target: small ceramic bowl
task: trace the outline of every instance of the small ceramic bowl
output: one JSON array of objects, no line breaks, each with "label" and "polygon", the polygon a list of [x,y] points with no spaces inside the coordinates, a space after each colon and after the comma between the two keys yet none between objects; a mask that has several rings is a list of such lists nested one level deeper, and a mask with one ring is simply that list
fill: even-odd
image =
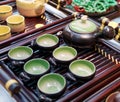
[{"label": "small ceramic bowl", "polygon": [[96,69],[95,65],[91,62],[87,60],[75,60],[72,62],[71,63],[69,66],[69,71],[77,78],[86,79],[90,79],[94,77],[96,70]]},{"label": "small ceramic bowl", "polygon": [[53,57],[54,57],[56,61],[61,62],[69,62],[75,59],[77,55],[77,53],[76,49],[72,48],[74,47],[64,46],[63,46],[56,48],[53,52]]},{"label": "small ceramic bowl", "polygon": [[50,70],[50,65],[48,61],[44,59],[36,58],[34,59],[32,59],[28,61],[24,64],[24,70],[28,75],[33,76],[40,76],[46,73]]},{"label": "small ceramic bowl", "polygon": [[106,98],[105,102],[120,102],[120,92],[118,91],[112,93]]},{"label": "small ceramic bowl", "polygon": [[57,36],[50,34],[46,34],[39,36],[36,40],[37,45],[41,48],[46,49],[52,49],[56,48],[59,42],[59,38]]},{"label": "small ceramic bowl", "polygon": [[0,41],[6,40],[7,39],[11,37],[11,31],[10,27],[4,25],[0,25]]},{"label": "small ceramic bowl", "polygon": [[12,32],[17,32],[17,33],[21,32],[25,30],[25,20],[24,16],[20,15],[12,15],[8,17],[7,16],[6,22],[7,20],[7,25],[10,27]]},{"label": "small ceramic bowl", "polygon": [[32,56],[33,52],[33,51],[30,47],[26,46],[18,46],[18,47],[11,49],[8,53],[8,57],[13,60],[19,60],[17,61],[21,60],[25,60],[28,59]]},{"label": "small ceramic bowl", "polygon": [[47,74],[43,76],[39,79],[37,84],[38,88],[40,91],[41,92],[48,96],[49,97],[56,97],[62,94],[63,94],[63,93],[65,90],[66,84],[66,80],[62,75],[55,73],[49,73],[51,74]]},{"label": "small ceramic bowl", "polygon": [[0,5],[0,20],[1,20],[5,21],[7,17],[8,17],[12,15],[12,7],[9,5]]}]

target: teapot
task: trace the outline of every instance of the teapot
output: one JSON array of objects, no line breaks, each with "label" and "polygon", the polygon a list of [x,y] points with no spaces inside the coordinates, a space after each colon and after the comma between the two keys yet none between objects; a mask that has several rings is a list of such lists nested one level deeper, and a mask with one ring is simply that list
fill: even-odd
[{"label": "teapot", "polygon": [[102,29],[104,30],[100,30],[98,26],[99,25],[97,25],[93,22],[90,20],[89,21],[87,15],[81,15],[81,17],[82,18],[71,21],[68,25],[67,24],[63,31],[63,38],[66,44],[67,44],[74,47],[79,48],[90,48],[94,46],[98,40],[99,38],[108,39],[112,39],[115,35],[115,31],[113,27],[109,26],[106,26]]},{"label": "teapot", "polygon": [[45,8],[44,3],[45,5],[46,0],[16,0],[16,4],[18,12],[22,15],[26,17],[35,17],[39,16],[45,12]]}]

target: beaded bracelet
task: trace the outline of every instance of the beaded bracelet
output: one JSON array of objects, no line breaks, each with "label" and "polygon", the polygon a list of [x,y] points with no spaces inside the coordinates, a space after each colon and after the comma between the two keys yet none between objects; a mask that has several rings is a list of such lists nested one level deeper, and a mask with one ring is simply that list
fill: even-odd
[{"label": "beaded bracelet", "polygon": [[116,4],[118,3],[114,0],[73,0],[71,4],[75,9],[77,5],[78,7],[76,8],[80,7],[81,9],[81,7],[85,9],[86,12],[90,12],[91,13],[95,12],[100,13],[107,11],[107,9],[108,9],[112,6],[118,5]]}]

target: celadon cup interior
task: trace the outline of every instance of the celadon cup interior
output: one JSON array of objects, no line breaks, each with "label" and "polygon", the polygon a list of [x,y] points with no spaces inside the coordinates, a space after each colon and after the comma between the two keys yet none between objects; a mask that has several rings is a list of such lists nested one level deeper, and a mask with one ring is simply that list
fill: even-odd
[{"label": "celadon cup interior", "polygon": [[51,34],[46,34],[39,36],[36,40],[37,45],[38,45],[42,47],[52,47],[58,44],[59,40],[60,39],[56,36]]},{"label": "celadon cup interior", "polygon": [[65,89],[66,85],[66,80],[62,75],[55,73],[51,73],[47,74],[43,76],[39,79],[37,84],[40,91],[45,94],[49,95],[53,95],[57,94],[61,92]]},{"label": "celadon cup interior", "polygon": [[44,59],[36,58],[34,59],[32,59],[28,61],[24,64],[24,71],[31,75],[40,75],[45,73],[50,69],[50,65],[48,61]]},{"label": "celadon cup interior", "polygon": [[77,53],[76,49],[72,48],[74,47],[64,46],[63,46],[56,48],[53,52],[53,57],[58,60],[61,61],[70,61],[74,59],[77,55]]},{"label": "celadon cup interior", "polygon": [[33,51],[30,47],[26,46],[19,46],[17,47],[12,49],[8,52],[8,56],[10,59],[17,60],[25,60],[31,57],[33,53]]},{"label": "celadon cup interior", "polygon": [[91,62],[87,60],[75,60],[72,62],[71,63],[69,66],[69,68],[70,72],[79,77],[85,77],[93,75],[95,73],[96,69],[95,65]]}]

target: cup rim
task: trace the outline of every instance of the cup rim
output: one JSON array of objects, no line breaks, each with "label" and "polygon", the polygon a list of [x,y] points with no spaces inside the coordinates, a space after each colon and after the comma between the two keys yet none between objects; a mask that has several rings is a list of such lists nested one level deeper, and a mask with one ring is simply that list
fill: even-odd
[{"label": "cup rim", "polygon": [[[94,75],[96,71],[96,66],[94,65],[95,64],[91,62],[91,61],[83,59],[79,59],[72,61],[69,66],[69,71],[74,75],[78,77],[83,77],[84,78]],[[84,61],[91,64],[92,65],[94,69],[90,75],[83,76],[77,75],[77,74],[72,72],[71,67],[71,65],[75,63],[75,62],[79,62],[77,61],[82,61],[83,62]]]},{"label": "cup rim", "polygon": [[8,26],[4,25],[0,25],[0,27],[3,27],[8,29],[8,31],[1,34],[0,35],[1,36],[6,35],[11,32],[11,28]]},{"label": "cup rim", "polygon": [[107,102],[108,102],[109,99],[112,95],[120,93],[119,91],[114,91],[116,92],[113,92],[107,96],[106,100],[104,101]]},{"label": "cup rim", "polygon": [[[59,46],[61,47],[57,47],[56,50],[55,48],[52,54],[55,59],[59,61],[66,62],[74,60],[77,56],[77,50],[75,48],[68,46]],[[67,60],[62,60],[55,57],[55,52],[60,49],[62,48],[66,48],[70,49],[75,52],[75,56],[71,59]]]},{"label": "cup rim", "polygon": [[[33,59],[32,59],[26,62],[23,67],[24,71],[30,75],[40,75],[44,74],[49,71],[50,67],[50,63],[46,60],[41,58],[35,58]],[[41,60],[47,63],[45,64],[48,64],[48,69],[44,72],[40,74],[39,73],[37,74],[29,73],[26,69],[26,65],[33,61],[37,60],[35,61],[39,60],[40,62]]]},{"label": "cup rim", "polygon": [[5,12],[4,10],[4,12],[0,12],[0,14],[2,14],[7,13],[12,11],[12,7],[9,5],[0,5],[0,9],[2,7],[9,7],[9,10]]},{"label": "cup rim", "polygon": [[[46,74],[41,77],[40,78],[37,83],[37,86],[39,90],[40,91],[45,94],[49,95],[53,95],[57,94],[61,92],[65,89],[67,82],[65,78],[65,76],[64,78],[61,74],[57,73],[50,73]],[[40,89],[40,88],[39,84],[44,77],[49,76],[51,75],[56,75],[62,78],[64,82],[64,85],[60,91],[53,93],[47,93]]]},{"label": "cup rim", "polygon": [[[55,46],[59,43],[59,39],[56,35],[50,34],[45,34],[38,36],[36,40],[37,45],[41,47],[48,48],[54,47]],[[55,44],[51,46],[44,46],[38,43],[38,40],[42,37],[46,37],[47,36],[53,37],[57,40],[56,44]]]},{"label": "cup rim", "polygon": [[[15,47],[9,50],[8,53],[8,57],[12,60],[20,61],[23,60],[29,59],[33,54],[33,49],[28,46],[19,46]],[[16,49],[18,49],[19,48],[26,48],[30,50],[31,52],[30,56],[26,58],[22,59],[17,59],[10,56],[10,53]]]},{"label": "cup rim", "polygon": [[[25,19],[25,17],[19,14],[15,14],[13,15],[12,15],[6,18],[6,22],[9,24],[16,24],[17,25],[23,23]],[[10,21],[11,17],[13,20],[13,17],[21,17],[21,21],[13,22]]]}]

